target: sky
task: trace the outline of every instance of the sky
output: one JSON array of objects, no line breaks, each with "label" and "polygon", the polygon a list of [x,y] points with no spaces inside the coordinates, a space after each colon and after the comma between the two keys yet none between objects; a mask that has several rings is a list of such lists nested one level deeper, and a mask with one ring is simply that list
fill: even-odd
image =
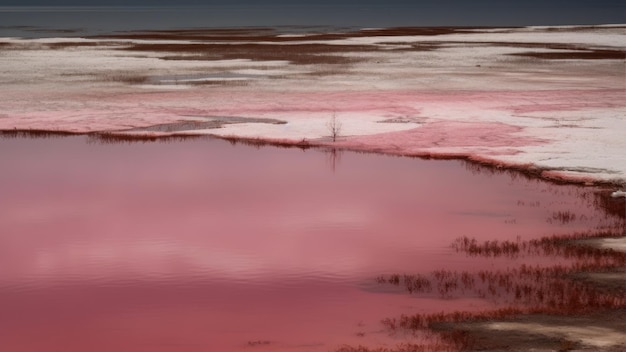
[{"label": "sky", "polygon": [[216,5],[241,8],[251,12],[246,16],[254,15],[254,11],[260,10],[259,16],[265,16],[269,13],[278,16],[299,16],[304,13],[314,17],[313,22],[323,23],[326,17],[333,18],[332,23],[341,22],[341,17],[346,18],[350,16],[363,18],[365,23],[369,22],[376,23],[376,19],[384,17],[386,22],[393,22],[394,18],[404,25],[410,22],[413,15],[425,24],[493,26],[512,25],[604,24],[611,23],[626,23],[626,0],[527,0],[523,1],[503,0],[387,0],[319,0],[315,1],[295,0],[139,0],[0,0],[0,6],[160,6],[179,6],[183,5],[202,6],[212,6]]}]

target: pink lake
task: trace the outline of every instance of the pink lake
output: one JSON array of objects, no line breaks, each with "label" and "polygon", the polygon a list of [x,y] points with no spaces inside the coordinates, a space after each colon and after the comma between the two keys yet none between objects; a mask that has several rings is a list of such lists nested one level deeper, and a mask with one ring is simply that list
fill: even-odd
[{"label": "pink lake", "polygon": [[[208,138],[150,143],[104,144],[84,136],[56,138],[0,138],[0,351],[97,351],[332,351],[342,345],[392,346],[416,337],[389,335],[380,320],[402,314],[494,308],[494,302],[471,295],[448,300],[434,295],[416,296],[376,287],[376,277],[395,273],[424,274],[437,270],[479,270],[510,265],[516,258],[470,258],[455,251],[450,245],[462,235],[480,240],[523,240],[623,226],[623,220],[602,211],[596,188],[554,184],[461,161],[406,158],[348,152],[335,154],[325,151],[243,146]],[[558,259],[537,257],[534,263],[547,263]]]}]

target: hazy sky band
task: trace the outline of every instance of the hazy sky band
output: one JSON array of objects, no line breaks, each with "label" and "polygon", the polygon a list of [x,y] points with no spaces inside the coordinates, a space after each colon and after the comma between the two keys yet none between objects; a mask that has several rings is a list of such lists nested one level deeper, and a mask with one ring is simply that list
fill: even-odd
[{"label": "hazy sky band", "polygon": [[364,0],[360,1],[336,0],[301,1],[295,0],[269,0],[263,1],[241,0],[185,0],[181,1],[161,0],[0,0],[0,6],[12,6],[20,8],[5,8],[0,11],[29,11],[23,7],[34,6],[43,6],[32,11],[54,11],[56,6],[120,6],[129,7],[146,6],[169,7],[194,6],[221,6],[237,8],[242,16],[254,16],[255,11],[260,11],[259,16],[271,14],[276,17],[299,15],[304,22],[324,24],[328,22],[339,23],[344,17],[346,22],[376,22],[383,19],[390,24],[395,18],[401,26],[411,24],[414,18],[414,25],[480,25],[490,26],[513,25],[586,24],[626,23],[626,1],[620,0],[529,0],[525,1],[483,0],[470,1],[458,0],[410,0]]}]

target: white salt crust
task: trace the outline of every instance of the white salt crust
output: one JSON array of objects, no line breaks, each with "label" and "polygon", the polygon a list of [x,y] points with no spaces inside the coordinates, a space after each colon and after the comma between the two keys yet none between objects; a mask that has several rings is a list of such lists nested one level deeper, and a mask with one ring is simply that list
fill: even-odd
[{"label": "white salt crust", "polygon": [[[626,137],[625,67],[624,60],[546,60],[518,55],[525,53],[575,52],[571,50],[519,46],[511,43],[573,44],[579,49],[626,50],[626,25],[588,27],[532,27],[516,29],[502,29],[430,36],[362,37],[324,41],[299,40],[280,44],[311,43],[371,45],[389,50],[338,53],[357,60],[353,63],[332,65],[296,65],[288,61],[226,60],[168,60],[163,58],[173,53],[139,52],[118,50],[134,43],[186,43],[190,41],[123,40],[68,38],[27,39],[0,38],[0,60],[0,128],[65,130],[82,132],[116,130],[215,116],[229,116],[279,119],[287,124],[251,123],[230,124],[218,129],[184,131],[179,133],[204,133],[223,136],[300,141],[329,141],[328,121],[334,112],[341,123],[343,143],[348,145],[351,137],[405,131],[441,121],[504,124],[521,128],[514,136],[542,142],[504,148],[490,145],[432,146],[423,150],[433,154],[450,153],[475,156],[492,162],[550,169],[565,177],[626,183]],[[54,49],[48,45],[56,43],[80,43],[98,41],[100,46],[73,46]],[[434,50],[397,51],[415,44],[438,44]],[[390,138],[390,146],[398,143]],[[391,120],[397,123],[380,123]]]}]

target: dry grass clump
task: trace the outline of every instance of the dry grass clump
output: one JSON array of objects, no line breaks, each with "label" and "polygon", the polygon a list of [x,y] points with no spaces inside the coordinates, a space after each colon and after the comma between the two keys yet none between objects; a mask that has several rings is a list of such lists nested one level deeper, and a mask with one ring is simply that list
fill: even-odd
[{"label": "dry grass clump", "polygon": [[0,130],[0,137],[7,138],[56,138],[63,137],[80,135],[82,133],[78,133],[69,131],[60,131],[37,129],[13,129],[9,130]]},{"label": "dry grass clump", "polygon": [[233,146],[239,144],[259,148],[263,147],[270,146],[281,148],[297,148],[305,150],[310,148],[314,146],[310,144],[308,140],[304,139],[299,141],[279,140],[268,140],[257,138],[246,138],[226,136],[222,137],[215,137],[230,142]]},{"label": "dry grass clump", "polygon": [[87,134],[87,144],[131,144],[135,143],[172,142],[179,142],[192,139],[209,138],[208,136],[198,135],[139,135],[119,133],[109,132],[102,133],[93,133]]},{"label": "dry grass clump", "polygon": [[352,346],[344,345],[334,351],[337,352],[455,352],[459,349],[454,345],[443,341],[438,343],[424,344],[400,344],[394,347],[374,347],[374,348],[362,346]]},{"label": "dry grass clump", "polygon": [[87,136],[87,143],[113,144],[120,143],[135,143],[158,142],[169,142],[186,140],[196,138],[208,138],[208,136],[194,135],[146,135],[128,134],[112,132],[79,132],[31,129],[14,129],[10,130],[0,130],[0,137],[5,138],[29,138],[36,139],[59,138],[74,136]]},{"label": "dry grass clump", "polygon": [[574,267],[578,270],[595,270],[615,266],[626,265],[626,254],[607,248],[598,248],[580,245],[577,241],[596,238],[611,238],[622,237],[623,233],[599,232],[594,234],[584,233],[562,236],[550,236],[535,240],[525,241],[518,240],[514,241],[500,241],[496,240],[480,243],[475,239],[464,237],[460,237],[452,244],[452,248],[459,252],[464,252],[471,256],[516,258],[521,255],[528,256],[558,256],[568,259],[575,259]]},{"label": "dry grass clump", "polygon": [[394,274],[388,279],[381,277],[376,280],[380,283],[385,283],[405,288],[409,294],[429,294],[434,293],[445,299],[461,297],[479,297],[500,304],[505,304],[518,309],[539,310],[545,313],[562,314],[571,314],[596,309],[615,308],[625,306],[626,298],[613,292],[603,292],[595,287],[582,282],[567,279],[568,275],[578,272],[576,267],[555,266],[549,267],[530,266],[524,264],[517,268],[492,271],[482,270],[475,273],[448,271],[437,271],[427,276],[419,276],[403,275],[399,281],[395,281]]},{"label": "dry grass clump", "polygon": [[557,222],[561,224],[567,224],[573,222],[574,222],[579,218],[582,220],[586,220],[586,216],[577,216],[576,214],[569,211],[558,211],[553,213],[550,219],[549,217],[546,222],[550,223]]}]

